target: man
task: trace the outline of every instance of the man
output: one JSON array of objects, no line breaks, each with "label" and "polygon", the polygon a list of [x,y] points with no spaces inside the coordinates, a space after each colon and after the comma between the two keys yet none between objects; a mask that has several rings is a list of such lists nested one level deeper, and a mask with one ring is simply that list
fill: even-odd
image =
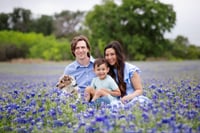
[{"label": "man", "polygon": [[90,46],[88,38],[82,35],[78,35],[80,36],[76,36],[72,39],[71,46],[71,51],[74,57],[75,57],[75,61],[74,61],[65,67],[64,74],[73,76],[75,78],[81,93],[84,93],[85,88],[90,85],[93,78],[96,77],[96,76],[93,70],[94,59],[93,58],[90,54]]}]

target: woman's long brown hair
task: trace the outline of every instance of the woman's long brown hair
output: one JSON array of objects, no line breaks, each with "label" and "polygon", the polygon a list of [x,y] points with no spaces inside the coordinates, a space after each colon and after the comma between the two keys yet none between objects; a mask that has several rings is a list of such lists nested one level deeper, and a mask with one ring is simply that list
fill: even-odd
[{"label": "woman's long brown hair", "polygon": [[[126,96],[126,83],[124,81],[124,72],[125,62],[125,58],[121,45],[118,41],[113,41],[109,43],[104,49],[104,58],[105,56],[106,53],[105,53],[107,49],[112,48],[113,48],[116,54],[117,60],[116,64],[113,66],[112,67],[109,63],[109,67],[111,68],[109,72],[109,73],[113,78],[116,82],[116,80],[118,78],[118,82],[117,82],[122,95],[121,96],[122,98],[125,94]],[[117,70],[117,75],[114,72],[114,68],[118,69]],[[119,76],[117,78],[116,77],[116,76]]]}]

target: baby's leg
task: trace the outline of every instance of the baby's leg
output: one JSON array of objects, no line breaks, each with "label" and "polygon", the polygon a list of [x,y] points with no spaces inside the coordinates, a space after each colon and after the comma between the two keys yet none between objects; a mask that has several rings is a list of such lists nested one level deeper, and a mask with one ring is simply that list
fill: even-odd
[{"label": "baby's leg", "polygon": [[85,101],[90,102],[95,93],[95,89],[92,87],[86,87],[84,94],[85,100]]},{"label": "baby's leg", "polygon": [[92,99],[92,101],[94,101],[99,98],[103,96],[107,96],[108,94],[108,93],[100,89],[101,90],[96,90],[96,91]]}]

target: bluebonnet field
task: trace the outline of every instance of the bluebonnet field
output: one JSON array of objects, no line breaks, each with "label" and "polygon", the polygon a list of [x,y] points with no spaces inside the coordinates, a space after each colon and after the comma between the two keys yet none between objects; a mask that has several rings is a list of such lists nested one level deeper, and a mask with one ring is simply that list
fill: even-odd
[{"label": "bluebonnet field", "polygon": [[76,101],[73,96],[69,95],[61,96],[61,92],[54,86],[62,73],[67,62],[63,63],[18,64],[8,63],[0,63],[0,133],[17,132],[21,133],[32,132],[73,132],[77,133],[86,132],[116,133],[120,132],[129,133],[195,133],[200,132],[200,61],[184,61],[182,62],[131,62],[141,68],[142,72],[141,76],[143,81],[144,94],[152,100],[152,104],[146,104],[142,106],[137,103],[131,106],[117,107],[113,107],[109,105],[92,106],[82,101]]}]

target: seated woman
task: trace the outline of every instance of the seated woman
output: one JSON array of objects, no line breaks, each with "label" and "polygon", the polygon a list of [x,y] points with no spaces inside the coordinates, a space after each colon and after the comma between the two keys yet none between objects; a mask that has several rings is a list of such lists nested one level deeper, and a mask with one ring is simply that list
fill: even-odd
[{"label": "seated woman", "polygon": [[109,74],[115,79],[118,84],[119,87],[121,92],[121,97],[120,99],[122,103],[135,103],[133,102],[138,101],[141,103],[150,102],[150,100],[146,97],[141,94],[143,94],[143,90],[141,80],[139,75],[140,71],[141,70],[137,67],[133,65],[126,62],[125,63],[125,58],[121,45],[118,41],[112,41],[105,47],[104,52],[104,56],[107,61],[108,61],[110,68]]}]

